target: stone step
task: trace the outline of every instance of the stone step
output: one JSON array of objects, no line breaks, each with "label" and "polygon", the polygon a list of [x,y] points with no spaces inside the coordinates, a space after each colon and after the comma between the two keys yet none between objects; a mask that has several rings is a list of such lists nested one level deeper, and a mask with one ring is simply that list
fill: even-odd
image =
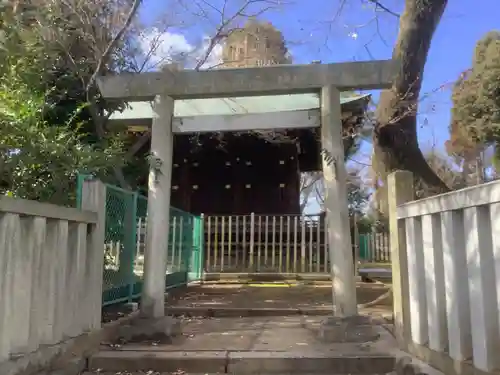
[{"label": "stone step", "polygon": [[[176,372],[146,372],[142,371],[140,372],[127,372],[123,373],[107,372],[86,372],[80,375],[224,375],[224,373],[202,373],[194,374],[196,373]],[[284,374],[264,373],[258,373],[252,375],[293,375],[289,373]],[[324,375],[344,375],[342,374],[328,373],[330,374],[321,374]],[[394,375],[391,373],[387,374],[369,374],[372,375]],[[301,374],[304,375],[318,375],[316,374]],[[239,375],[237,374],[229,374],[232,375]],[[396,375],[396,373],[393,374]]]},{"label": "stone step", "polygon": [[[118,373],[118,375],[219,375],[221,374],[207,373],[197,373],[175,372],[154,372],[146,371],[130,372],[126,372]],[[85,372],[80,375],[117,375],[117,373],[115,372],[109,372],[93,371],[91,372]],[[309,374],[304,374],[307,375]]]},{"label": "stone step", "polygon": [[89,358],[88,369],[92,371],[107,372],[133,372],[147,371],[180,373],[195,374],[225,373],[241,375],[250,374],[380,374],[391,373],[395,367],[395,358],[389,355],[373,355],[373,354],[350,356],[333,353],[327,356],[322,354],[318,355],[314,353],[297,353],[270,351],[203,351],[102,351]]},{"label": "stone step", "polygon": [[197,306],[193,307],[189,306],[170,306],[165,309],[166,314],[174,316],[203,317],[271,317],[294,316],[304,315],[311,316],[327,316],[332,314],[332,307],[296,308],[250,308],[228,307],[219,307]]}]

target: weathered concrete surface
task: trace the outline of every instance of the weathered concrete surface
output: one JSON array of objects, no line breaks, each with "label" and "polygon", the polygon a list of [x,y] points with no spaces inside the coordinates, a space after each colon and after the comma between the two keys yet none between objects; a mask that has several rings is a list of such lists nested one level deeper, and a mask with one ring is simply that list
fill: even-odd
[{"label": "weathered concrete surface", "polygon": [[181,334],[181,324],[180,320],[171,316],[165,316],[157,318],[147,318],[141,317],[130,322],[130,324],[124,325],[121,326],[118,333],[118,340],[129,342],[154,341],[167,342],[171,342],[172,338]]},{"label": "weathered concrete surface", "polygon": [[91,358],[89,364],[89,370],[94,371],[126,372],[143,371],[176,372],[181,373],[181,371],[199,373],[225,373],[226,359],[227,353],[223,351],[183,352],[176,351],[172,352],[154,351],[149,352],[133,351],[109,351],[102,352]]},{"label": "weathered concrete surface", "polygon": [[[179,315],[185,314],[195,316],[270,316],[293,315],[332,315],[332,305],[331,282],[327,282],[311,285],[299,283],[286,284],[282,283],[257,284],[217,284],[190,286],[184,295],[168,305],[167,313]],[[378,283],[367,283],[357,282],[357,297],[358,303],[363,304],[373,301],[388,291],[388,286]],[[369,308],[360,308],[360,314],[365,315],[380,316],[389,319],[392,315],[392,297],[385,298]]]},{"label": "weathered concrete surface", "polygon": [[[326,273],[278,273],[271,271],[267,272],[207,272],[203,274],[203,282],[235,283],[264,282],[275,282],[279,281],[286,282],[308,282],[315,283],[313,282],[331,281],[331,275]],[[230,263],[226,258],[225,263]]]},{"label": "weathered concrete surface", "polygon": [[142,370],[199,372],[212,373],[222,372],[238,374],[276,373],[352,373],[362,374],[385,373],[392,371],[396,364],[392,353],[395,349],[394,339],[384,328],[376,327],[380,332],[380,339],[375,342],[361,344],[351,343],[323,343],[318,338],[318,331],[323,317],[316,317],[294,316],[295,317],[253,318],[185,319],[183,329],[183,335],[175,339],[171,345],[163,345],[155,343],[129,344],[114,348],[104,347],[102,351],[89,359],[89,369],[108,371],[138,371]]},{"label": "weathered concrete surface", "polygon": [[102,278],[105,186],[98,180],[84,181],[82,193],[82,210],[5,197],[0,198],[0,241],[3,245],[0,250],[0,269],[5,271],[0,273],[0,333],[0,375],[29,374],[47,366],[51,366],[78,344],[90,338],[101,328]]},{"label": "weathered concrete surface", "polygon": [[429,366],[426,363],[430,363],[445,374],[454,375],[499,375],[500,371],[497,370],[490,372],[483,371],[474,367],[471,360],[461,361],[455,360],[450,357],[448,353],[440,352],[432,350],[425,346],[414,343],[410,343],[408,351],[419,360],[413,360],[421,367]]},{"label": "weathered concrete surface", "polygon": [[[219,375],[225,373],[195,373],[189,372],[191,373],[181,372],[182,373],[176,372],[155,372],[151,373],[150,371],[136,371],[132,372],[126,372],[125,375]],[[85,372],[81,375],[93,375],[97,374],[102,375],[116,375],[116,372]],[[281,373],[275,375],[290,375],[294,373]],[[257,375],[271,375],[264,373],[260,373]],[[379,374],[382,375],[393,375],[393,372],[388,374]],[[311,375],[313,374],[303,373],[300,375]],[[66,375],[64,374],[49,374],[52,375]],[[332,373],[327,374],[330,375],[337,375]],[[379,375],[377,374],[369,374],[372,375]],[[124,375],[123,373],[118,375]],[[44,375],[46,374],[41,374]]]},{"label": "weathered concrete surface", "polygon": [[369,267],[361,268],[360,266],[359,273],[362,278],[376,280],[380,280],[384,282],[392,282],[392,271],[390,268],[378,267]]},{"label": "weathered concrete surface", "polygon": [[366,61],[328,64],[286,65],[232,69],[221,69],[205,71],[183,70],[178,71],[152,72],[137,74],[122,74],[114,76],[104,76],[98,78],[99,89],[105,99],[120,99],[124,98],[134,101],[142,101],[151,100],[157,95],[168,95],[176,99],[193,99],[198,98],[293,94],[318,91],[322,87],[326,85],[333,85],[344,91],[355,89],[364,90],[389,88],[392,83],[395,73],[396,63],[390,59],[379,61]]},{"label": "weathered concrete surface", "polygon": [[101,329],[89,332],[54,345],[44,347],[34,352],[28,354],[13,361],[9,361],[4,363],[0,363],[0,375],[29,375],[43,373],[52,374],[59,370],[66,371],[68,375],[78,375],[84,367],[82,359],[91,355],[99,350],[101,344],[105,342],[110,342],[116,339],[119,330],[122,325],[127,324],[132,320],[136,318],[138,314],[136,313],[105,325]]},{"label": "weathered concrete surface", "polygon": [[59,369],[50,369],[42,370],[34,375],[81,375],[86,369],[86,358],[79,358],[68,362],[63,368]]},{"label": "weathered concrete surface", "polygon": [[[315,273],[283,273],[277,274],[271,270],[268,272],[209,272],[203,274],[203,284],[214,283],[235,283],[264,282],[264,281],[275,282],[279,281],[292,283],[297,282],[313,285],[314,284],[320,284],[323,282],[331,281],[331,275],[323,272]],[[354,279],[361,282],[363,277],[375,280],[391,283],[392,275],[390,264],[386,265],[370,264],[372,263],[365,264],[361,263],[358,267],[359,276]]]},{"label": "weathered concrete surface", "polygon": [[377,327],[373,325],[373,321],[367,316],[354,315],[356,316],[340,317],[332,316],[328,317],[322,321],[319,330],[319,339],[325,342],[348,343],[362,343],[375,341],[379,339],[380,335],[380,331]]},{"label": "weathered concrete surface", "polygon": [[[375,342],[361,343],[323,343],[318,336],[324,316],[295,316],[276,317],[206,318],[182,317],[182,335],[176,338],[168,345],[153,341],[117,346],[113,344],[101,345],[102,351],[89,359],[90,370],[84,374],[114,375],[118,372],[129,375],[218,374],[299,374],[304,375],[353,373],[407,375],[421,374],[442,375],[436,370],[398,350],[387,325],[374,327],[381,338]],[[300,298],[303,305],[329,304],[330,290],[327,285],[317,287],[244,287],[231,285],[214,287],[189,287],[184,297],[168,298],[169,303],[199,306],[210,302],[214,312],[218,311],[217,306],[268,306],[269,311],[291,303],[300,303]],[[358,287],[372,292],[362,294],[367,302],[388,290],[380,284],[358,284]],[[324,298],[317,302],[313,299],[324,294]],[[197,294],[205,291],[203,296]]]},{"label": "weathered concrete surface", "polygon": [[[190,373],[160,372],[156,372],[152,373],[149,371],[137,371],[132,372],[128,372],[119,375],[217,375],[222,373],[216,373],[212,374],[204,372],[200,373]],[[102,375],[117,375],[117,373],[115,372],[109,372],[95,371],[89,372],[91,371],[87,371],[80,374],[83,375],[93,375],[97,374]],[[44,374],[39,374],[42,375],[46,375]],[[306,375],[308,374],[303,374]]]}]

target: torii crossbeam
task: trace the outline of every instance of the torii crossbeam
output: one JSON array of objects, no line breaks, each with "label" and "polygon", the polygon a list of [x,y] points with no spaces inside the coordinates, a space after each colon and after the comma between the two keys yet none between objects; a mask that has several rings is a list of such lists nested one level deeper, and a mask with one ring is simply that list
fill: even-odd
[{"label": "torii crossbeam", "polygon": [[167,94],[174,99],[189,99],[221,97],[279,95],[314,92],[325,86],[334,86],[341,91],[381,89],[390,87],[394,73],[394,64],[392,60],[325,64],[295,65],[279,65],[260,67],[221,69],[206,71],[182,70],[177,71],[151,72],[136,74],[122,74],[115,76],[105,76],[98,79],[99,87],[104,98],[115,99],[127,99],[131,101],[140,101],[153,100],[155,96]]},{"label": "torii crossbeam", "polygon": [[[168,239],[173,140],[173,112],[175,99],[193,99],[223,97],[276,95],[304,93],[321,93],[320,110],[322,152],[325,187],[325,206],[328,228],[328,242],[332,268],[334,311],[337,316],[349,316],[357,314],[356,292],[347,203],[346,174],[343,145],[340,100],[339,90],[360,90],[383,89],[390,87],[397,68],[392,60],[328,64],[294,65],[281,65],[249,68],[223,69],[208,71],[176,70],[98,77],[98,84],[104,99],[121,99],[127,101],[154,101],[154,112],[152,124],[151,150],[155,160],[150,169],[149,180],[147,246],[145,257],[144,284],[141,309],[144,315],[151,318],[158,318],[164,315],[164,295]],[[200,131],[225,131],[212,123]]]}]

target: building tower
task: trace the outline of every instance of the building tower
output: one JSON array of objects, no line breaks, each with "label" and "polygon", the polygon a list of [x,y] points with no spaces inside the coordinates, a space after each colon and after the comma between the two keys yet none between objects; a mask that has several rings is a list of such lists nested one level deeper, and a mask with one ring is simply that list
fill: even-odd
[{"label": "building tower", "polygon": [[227,39],[223,51],[223,67],[240,67],[257,66],[277,64],[285,64],[290,63],[290,59],[282,33],[275,28],[268,22],[260,22],[254,19],[250,19],[242,29],[234,30]]}]

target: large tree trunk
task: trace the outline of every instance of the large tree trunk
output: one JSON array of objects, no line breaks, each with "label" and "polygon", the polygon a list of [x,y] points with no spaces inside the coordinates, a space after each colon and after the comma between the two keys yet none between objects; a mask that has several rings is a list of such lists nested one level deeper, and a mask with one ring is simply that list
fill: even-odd
[{"label": "large tree trunk", "polygon": [[400,28],[396,44],[393,51],[393,59],[397,60],[399,68],[392,88],[381,93],[380,99],[375,118],[374,145],[375,159],[373,164],[378,177],[385,183],[388,174],[395,170],[409,170],[429,188],[431,195],[449,190],[446,185],[430,167],[427,163],[418,145],[416,122],[417,105],[422,81],[424,68],[431,42],[432,37],[447,4],[447,0],[406,0],[405,10],[400,20]]}]

